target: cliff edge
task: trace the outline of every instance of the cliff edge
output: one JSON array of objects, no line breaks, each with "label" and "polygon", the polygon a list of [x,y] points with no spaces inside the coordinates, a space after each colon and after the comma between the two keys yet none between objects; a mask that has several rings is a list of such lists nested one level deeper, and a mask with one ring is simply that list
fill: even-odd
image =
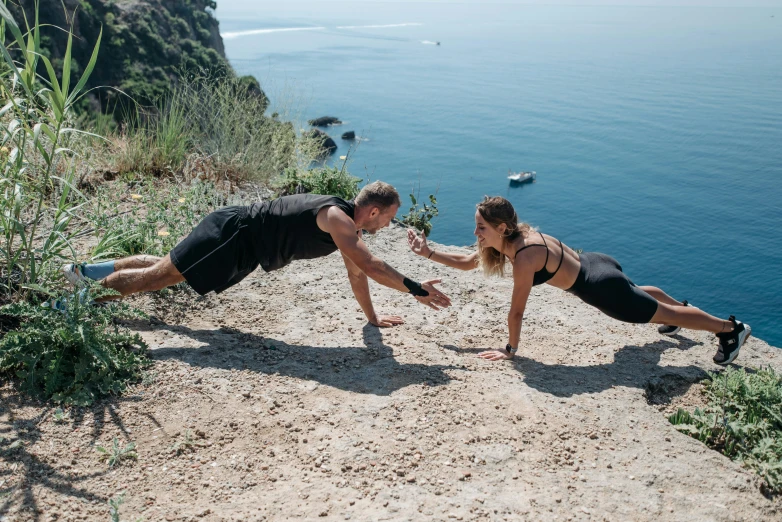
[{"label": "cliff edge", "polygon": [[[478,272],[460,272],[431,263],[408,252],[403,229],[393,228],[367,239],[371,251],[415,279],[441,278],[454,307],[438,313],[421,306],[411,296],[370,284],[377,312],[404,316],[404,326],[381,330],[368,325],[354,300],[340,255],[296,263],[268,275],[259,270],[227,292],[202,298],[181,294],[139,296],[133,302],[155,316],[151,322],[135,325],[150,345],[155,363],[149,378],[121,399],[94,406],[65,423],[39,422],[40,407],[2,387],[0,429],[8,434],[29,420],[32,443],[25,450],[52,470],[48,475],[28,474],[26,485],[39,496],[41,511],[96,520],[107,513],[106,500],[124,491],[123,519],[172,520],[555,520],[780,520],[780,501],[762,496],[754,473],[678,431],[666,420],[669,411],[700,404],[699,381],[712,369],[713,336],[690,331],[671,339],[660,337],[654,326],[624,324],[606,317],[565,292],[547,286],[534,288],[528,305],[519,353],[515,361],[494,363],[477,358],[479,350],[504,346],[511,280],[484,279]],[[109,445],[113,437],[135,441],[139,458],[110,471],[96,459],[95,444]],[[751,337],[737,362],[741,366],[782,368],[782,351]],[[54,487],[69,476],[71,486]],[[12,511],[7,520],[26,519]]]}]

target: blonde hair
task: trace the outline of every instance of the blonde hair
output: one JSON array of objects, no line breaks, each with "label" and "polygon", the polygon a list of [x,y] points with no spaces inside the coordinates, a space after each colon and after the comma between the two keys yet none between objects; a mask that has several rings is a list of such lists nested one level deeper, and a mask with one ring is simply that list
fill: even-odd
[{"label": "blonde hair", "polygon": [[[511,203],[503,197],[491,197],[485,196],[483,201],[477,205],[477,209],[483,219],[494,229],[498,229],[502,223],[507,227],[503,237],[502,251],[506,244],[515,240],[520,237],[527,238],[532,228],[528,223],[519,223],[517,215]],[[479,263],[486,276],[492,276],[505,277],[505,265],[507,260],[503,252],[490,247],[484,247],[478,242]]]},{"label": "blonde hair", "polygon": [[355,199],[355,204],[360,207],[377,207],[384,210],[394,205],[401,206],[400,196],[394,187],[381,181],[375,181],[375,182],[365,185]]}]

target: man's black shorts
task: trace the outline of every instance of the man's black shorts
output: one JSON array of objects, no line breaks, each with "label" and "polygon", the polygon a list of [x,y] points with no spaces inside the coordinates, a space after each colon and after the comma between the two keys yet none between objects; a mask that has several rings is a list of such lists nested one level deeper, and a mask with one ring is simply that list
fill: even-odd
[{"label": "man's black shorts", "polygon": [[172,262],[188,283],[198,294],[203,295],[211,291],[218,293],[238,283],[258,267],[259,263],[253,253],[250,234],[248,207],[233,206],[220,209],[206,216],[187,237],[174,247],[170,254]]}]

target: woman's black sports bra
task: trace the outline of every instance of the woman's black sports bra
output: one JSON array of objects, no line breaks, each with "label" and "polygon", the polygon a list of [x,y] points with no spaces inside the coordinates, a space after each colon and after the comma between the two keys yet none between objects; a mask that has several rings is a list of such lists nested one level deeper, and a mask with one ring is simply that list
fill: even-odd
[{"label": "woman's black sports bra", "polygon": [[542,269],[534,273],[533,286],[536,286],[547,282],[556,275],[556,274],[561,267],[564,257],[564,250],[562,246],[561,240],[558,240],[561,248],[561,258],[558,266],[554,273],[547,272],[547,265],[549,253],[545,238],[542,233],[540,234],[544,244],[533,244],[524,246],[518,249],[514,257],[518,255],[519,252],[527,248],[534,247],[546,247],[546,260]]}]

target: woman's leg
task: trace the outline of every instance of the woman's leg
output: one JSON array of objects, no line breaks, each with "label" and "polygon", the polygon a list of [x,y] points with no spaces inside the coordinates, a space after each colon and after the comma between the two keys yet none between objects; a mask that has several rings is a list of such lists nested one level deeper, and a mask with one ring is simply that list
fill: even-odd
[{"label": "woman's leg", "polygon": [[681,306],[684,304],[676,300],[671,297],[658,287],[648,286],[639,286],[639,288],[655,298],[658,302],[676,306]]},{"label": "woman's leg", "polygon": [[697,308],[689,306],[681,306],[673,305],[658,301],[658,306],[657,311],[652,318],[650,322],[660,324],[671,324],[686,328],[697,330],[708,331],[716,334],[718,333],[731,332],[735,326],[731,321],[723,320],[706,313]]}]

